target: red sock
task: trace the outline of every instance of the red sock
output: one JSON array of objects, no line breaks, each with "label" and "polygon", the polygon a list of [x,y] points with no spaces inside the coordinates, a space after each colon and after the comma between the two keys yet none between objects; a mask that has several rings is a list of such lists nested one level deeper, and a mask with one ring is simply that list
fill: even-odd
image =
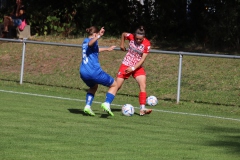
[{"label": "red sock", "polygon": [[147,94],[146,92],[140,92],[139,95],[139,101],[140,105],[145,105],[146,104],[146,100]]}]

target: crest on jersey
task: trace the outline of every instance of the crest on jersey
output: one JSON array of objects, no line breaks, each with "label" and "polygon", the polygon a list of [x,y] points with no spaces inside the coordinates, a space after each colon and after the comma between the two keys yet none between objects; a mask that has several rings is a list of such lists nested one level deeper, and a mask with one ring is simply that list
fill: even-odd
[{"label": "crest on jersey", "polygon": [[145,45],[142,45],[138,48],[141,50],[143,50],[144,46]]},{"label": "crest on jersey", "polygon": [[150,46],[148,46],[148,50],[150,50]]}]

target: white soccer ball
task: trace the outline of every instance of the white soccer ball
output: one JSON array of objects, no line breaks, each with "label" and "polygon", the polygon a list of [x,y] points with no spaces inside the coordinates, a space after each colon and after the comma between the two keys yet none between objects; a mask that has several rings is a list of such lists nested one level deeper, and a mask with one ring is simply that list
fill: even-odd
[{"label": "white soccer ball", "polygon": [[122,106],[122,114],[126,116],[133,116],[134,114],[134,107],[130,104],[126,104]]},{"label": "white soccer ball", "polygon": [[146,98],[148,99],[146,101],[149,106],[154,106],[158,104],[158,99],[154,96],[150,96]]}]

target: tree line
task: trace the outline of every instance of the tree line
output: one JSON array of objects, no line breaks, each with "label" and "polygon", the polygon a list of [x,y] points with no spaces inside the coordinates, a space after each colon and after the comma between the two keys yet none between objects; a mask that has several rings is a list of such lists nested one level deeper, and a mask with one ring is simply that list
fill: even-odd
[{"label": "tree line", "polygon": [[[90,0],[32,0],[22,0],[25,5],[28,18],[28,22],[31,26],[32,34],[43,35],[57,35],[61,34],[65,36],[74,35],[84,35],[86,28],[93,25],[99,26],[104,26],[107,30],[106,34],[110,36],[118,36],[124,31],[133,32],[138,25],[144,25],[147,31],[147,35],[150,39],[172,45],[182,45],[190,42],[200,44],[208,48],[217,49],[224,49],[238,51],[240,47],[240,0],[153,0],[144,0],[142,5],[138,0]],[[7,0],[7,6],[0,9],[0,13],[2,17],[11,11],[16,0]]]}]

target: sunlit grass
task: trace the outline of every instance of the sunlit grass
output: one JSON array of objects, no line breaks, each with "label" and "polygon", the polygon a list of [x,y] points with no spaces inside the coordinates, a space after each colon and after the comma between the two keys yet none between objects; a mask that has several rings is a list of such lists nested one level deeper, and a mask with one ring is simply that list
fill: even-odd
[{"label": "sunlit grass", "polygon": [[[185,56],[183,58],[181,89],[181,101],[186,101],[193,102],[235,106],[239,107],[240,101],[240,64],[238,59],[228,59]],[[26,49],[26,55],[24,71],[24,83],[30,83],[65,87],[79,89],[87,89],[86,85],[79,79],[79,65],[81,61],[81,48],[54,46],[34,44],[27,44]],[[179,57],[176,55],[171,55],[150,53],[144,65],[147,75],[147,91],[148,95],[154,95],[160,99],[175,101],[176,99],[178,72],[178,63]],[[0,76],[1,79],[19,81],[20,76],[21,58],[22,47],[21,43],[2,43],[0,53],[0,65],[1,69]],[[121,51],[108,52],[100,53],[100,60],[102,67],[106,72],[115,77],[122,60],[126,53]],[[138,87],[134,79],[131,78],[125,82],[123,88],[117,93],[133,96],[138,96]],[[84,38],[74,39],[67,39],[55,37],[36,37],[36,40],[45,41],[49,41],[73,44],[81,44],[83,39]],[[109,38],[104,38],[99,40],[99,46],[105,46],[114,45],[119,46],[119,39]],[[106,88],[104,87],[99,87],[99,91],[105,92]]]},{"label": "sunlit grass", "polygon": [[[15,82],[0,80],[0,88],[6,92],[0,91],[0,115],[1,119],[0,124],[0,142],[0,155],[1,159],[42,159],[106,159],[146,159],[146,154],[148,159],[190,159],[207,160],[216,159],[223,160],[228,159],[235,160],[239,159],[239,119],[240,113],[237,107],[220,106],[211,104],[201,104],[189,102],[184,102],[178,105],[174,103],[160,100],[158,105],[152,108],[154,109],[153,114],[142,117],[137,114],[139,113],[137,98],[119,94],[111,107],[115,115],[114,117],[109,117],[106,113],[101,110],[99,102],[104,101],[105,92],[98,92],[92,107],[97,116],[92,117],[86,116],[83,112],[84,101],[86,92],[82,90],[42,85],[38,85],[28,84],[20,85]],[[133,104],[136,108],[134,117],[126,117],[121,115],[121,105],[127,102]]]}]

